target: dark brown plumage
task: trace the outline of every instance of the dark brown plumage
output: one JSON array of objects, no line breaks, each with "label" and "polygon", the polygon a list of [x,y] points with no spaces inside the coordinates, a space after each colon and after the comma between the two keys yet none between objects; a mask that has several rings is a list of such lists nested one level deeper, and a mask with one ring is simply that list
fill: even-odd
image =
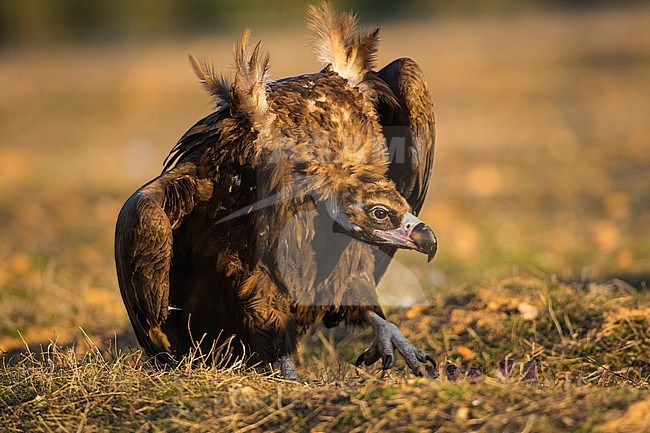
[{"label": "dark brown plumage", "polygon": [[358,361],[369,365],[381,358],[386,368],[392,363],[394,345],[415,373],[423,373],[421,362],[432,359],[414,347],[382,315],[375,288],[397,248],[417,249],[432,258],[437,246],[432,230],[416,218],[425,198],[433,161],[434,119],[428,88],[420,67],[411,59],[398,59],[376,73],[372,71],[379,32],[361,33],[352,14],[337,14],[325,3],[309,10],[318,58],[327,66],[321,72],[268,82],[268,55],[262,54],[260,43],[249,53],[247,31],[235,48],[235,76],[232,84],[214,72],[209,65],[190,58],[194,70],[215,101],[217,110],[194,125],[172,149],[162,174],[136,191],[125,204],[118,217],[115,250],[120,289],[138,340],[148,353],[177,359],[198,344],[206,349],[234,338],[230,347],[235,355],[247,354],[252,362],[277,362],[284,375],[294,377],[290,358],[303,331],[322,322],[331,327],[341,322],[356,324],[369,323],[376,331],[375,343]]}]

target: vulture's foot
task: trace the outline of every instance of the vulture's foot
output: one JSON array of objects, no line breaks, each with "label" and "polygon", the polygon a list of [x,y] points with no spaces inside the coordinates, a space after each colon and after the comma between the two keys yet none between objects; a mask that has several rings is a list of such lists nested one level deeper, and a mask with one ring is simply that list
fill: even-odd
[{"label": "vulture's foot", "polygon": [[362,354],[358,358],[355,364],[358,367],[364,363],[369,366],[382,359],[382,370],[389,369],[393,363],[394,357],[394,348],[398,351],[405,360],[408,366],[416,376],[423,376],[433,378],[438,378],[437,365],[434,359],[424,351],[418,349],[407,339],[403,335],[396,325],[382,318],[374,312],[368,312],[366,316],[367,321],[372,327],[374,331],[374,339],[372,345]]},{"label": "vulture's foot", "polygon": [[273,363],[273,367],[280,371],[280,376],[285,379],[295,381],[299,381],[300,379],[295,370],[295,367],[289,355],[285,355],[281,357],[277,361]]}]

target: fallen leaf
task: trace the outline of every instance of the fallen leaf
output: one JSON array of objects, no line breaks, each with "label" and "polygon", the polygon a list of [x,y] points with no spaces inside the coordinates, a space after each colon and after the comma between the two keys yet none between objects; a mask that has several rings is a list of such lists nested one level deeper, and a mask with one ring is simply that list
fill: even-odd
[{"label": "fallen leaf", "polygon": [[457,347],[457,349],[458,353],[466,359],[473,359],[476,357],[476,353],[471,349],[465,346],[462,346],[462,345]]}]

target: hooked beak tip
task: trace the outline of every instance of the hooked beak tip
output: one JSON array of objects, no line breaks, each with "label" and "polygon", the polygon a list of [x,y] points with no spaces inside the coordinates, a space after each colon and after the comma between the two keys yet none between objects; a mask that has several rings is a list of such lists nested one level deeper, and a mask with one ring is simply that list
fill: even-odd
[{"label": "hooked beak tip", "polygon": [[437,239],[435,234],[429,226],[410,213],[404,215],[400,228],[390,230],[376,230],[372,233],[379,241],[380,244],[389,244],[399,248],[411,249],[427,255],[428,263],[435,257],[437,250]]},{"label": "hooked beak tip", "polygon": [[429,263],[435,257],[437,250],[437,239],[434,232],[429,226],[422,222],[413,229],[409,237],[416,246],[419,251],[427,255]]}]

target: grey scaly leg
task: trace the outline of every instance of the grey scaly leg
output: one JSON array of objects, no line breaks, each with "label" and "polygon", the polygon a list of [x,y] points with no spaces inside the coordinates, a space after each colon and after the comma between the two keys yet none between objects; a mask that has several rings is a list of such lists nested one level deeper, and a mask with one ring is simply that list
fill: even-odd
[{"label": "grey scaly leg", "polygon": [[277,361],[273,363],[274,368],[277,368],[280,372],[281,377],[289,380],[298,381],[299,377],[295,371],[295,367],[289,355],[285,355],[281,357]]}]

